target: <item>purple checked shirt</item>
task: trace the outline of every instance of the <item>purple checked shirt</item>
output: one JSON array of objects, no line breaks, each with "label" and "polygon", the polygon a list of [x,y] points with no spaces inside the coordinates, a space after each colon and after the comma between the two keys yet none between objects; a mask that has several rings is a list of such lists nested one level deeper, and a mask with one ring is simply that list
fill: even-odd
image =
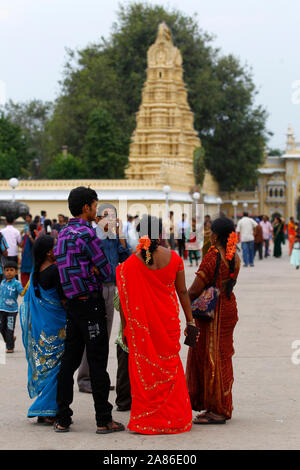
[{"label": "purple checked shirt", "polygon": [[[97,237],[95,232],[89,222],[79,218],[74,218],[69,221],[69,225],[60,231],[55,251],[55,255],[58,267],[61,282],[64,293],[67,298],[72,298],[80,296],[87,296],[90,292],[102,290],[102,282],[111,274],[111,268],[103,251],[101,245],[101,240]],[[94,275],[90,270],[95,265],[99,271],[99,276]]]}]

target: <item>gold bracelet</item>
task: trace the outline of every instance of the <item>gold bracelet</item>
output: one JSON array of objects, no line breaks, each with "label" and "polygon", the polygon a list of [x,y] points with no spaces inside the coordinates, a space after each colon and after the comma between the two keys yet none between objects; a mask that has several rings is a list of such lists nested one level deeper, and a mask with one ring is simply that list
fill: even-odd
[{"label": "gold bracelet", "polygon": [[195,324],[195,320],[191,320],[193,321],[188,321],[187,324],[188,325],[194,326]]}]

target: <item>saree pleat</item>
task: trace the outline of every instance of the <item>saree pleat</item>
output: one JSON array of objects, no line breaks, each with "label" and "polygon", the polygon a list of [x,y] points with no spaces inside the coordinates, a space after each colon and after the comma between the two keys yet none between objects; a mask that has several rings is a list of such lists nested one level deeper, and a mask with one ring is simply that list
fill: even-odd
[{"label": "saree pleat", "polygon": [[59,371],[61,358],[64,351],[65,330],[66,322],[66,313],[62,306],[57,293],[55,289],[44,290],[39,286],[41,298],[37,297],[31,279],[30,284],[20,308],[20,321],[22,329],[22,337],[28,364],[28,382],[27,387],[30,398],[36,398],[28,411],[28,417],[41,416],[55,416],[57,411],[56,395],[57,385],[57,375]]},{"label": "saree pleat", "polygon": [[[210,323],[196,319],[196,323],[200,330],[200,336],[198,342],[194,348],[189,348],[186,370],[186,378],[191,401],[192,409],[196,411],[207,410],[231,418],[232,412],[232,391],[233,379],[232,357],[234,353],[233,340],[233,331],[238,320],[236,302],[233,292],[229,301],[224,290],[225,283],[222,279],[227,281],[229,277],[229,270],[222,259],[217,284],[221,291],[214,320]],[[198,273],[205,281],[207,286],[212,282],[216,264],[216,255],[213,251],[206,255],[201,264]],[[238,271],[237,269],[234,276],[237,277]]]},{"label": "saree pleat", "polygon": [[183,369],[179,354],[180,348],[180,331],[179,308],[174,285],[177,270],[179,265],[182,261],[176,253],[172,252],[171,260],[168,266],[159,270],[149,270],[137,256],[133,255],[117,268],[117,282],[120,298],[126,321],[125,335],[127,339],[129,348],[129,371],[132,395],[132,404],[130,421],[128,425],[129,430],[145,434],[176,433],[187,431],[192,427],[192,412]]}]

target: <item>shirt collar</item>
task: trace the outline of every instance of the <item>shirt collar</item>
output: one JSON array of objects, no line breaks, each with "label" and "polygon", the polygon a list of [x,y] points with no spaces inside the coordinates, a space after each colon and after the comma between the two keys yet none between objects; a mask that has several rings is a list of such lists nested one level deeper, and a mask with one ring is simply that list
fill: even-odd
[{"label": "shirt collar", "polygon": [[92,228],[92,226],[90,222],[83,220],[85,219],[77,218],[71,218],[69,221],[69,225],[74,225],[78,224],[88,226],[86,227]]}]

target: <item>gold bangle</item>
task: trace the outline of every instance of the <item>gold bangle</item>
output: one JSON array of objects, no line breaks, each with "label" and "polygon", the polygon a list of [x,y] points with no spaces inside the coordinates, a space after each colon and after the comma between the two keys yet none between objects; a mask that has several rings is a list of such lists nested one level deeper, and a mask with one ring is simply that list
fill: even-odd
[{"label": "gold bangle", "polygon": [[191,320],[193,321],[188,321],[187,324],[188,325],[194,326],[195,324],[195,320]]}]

